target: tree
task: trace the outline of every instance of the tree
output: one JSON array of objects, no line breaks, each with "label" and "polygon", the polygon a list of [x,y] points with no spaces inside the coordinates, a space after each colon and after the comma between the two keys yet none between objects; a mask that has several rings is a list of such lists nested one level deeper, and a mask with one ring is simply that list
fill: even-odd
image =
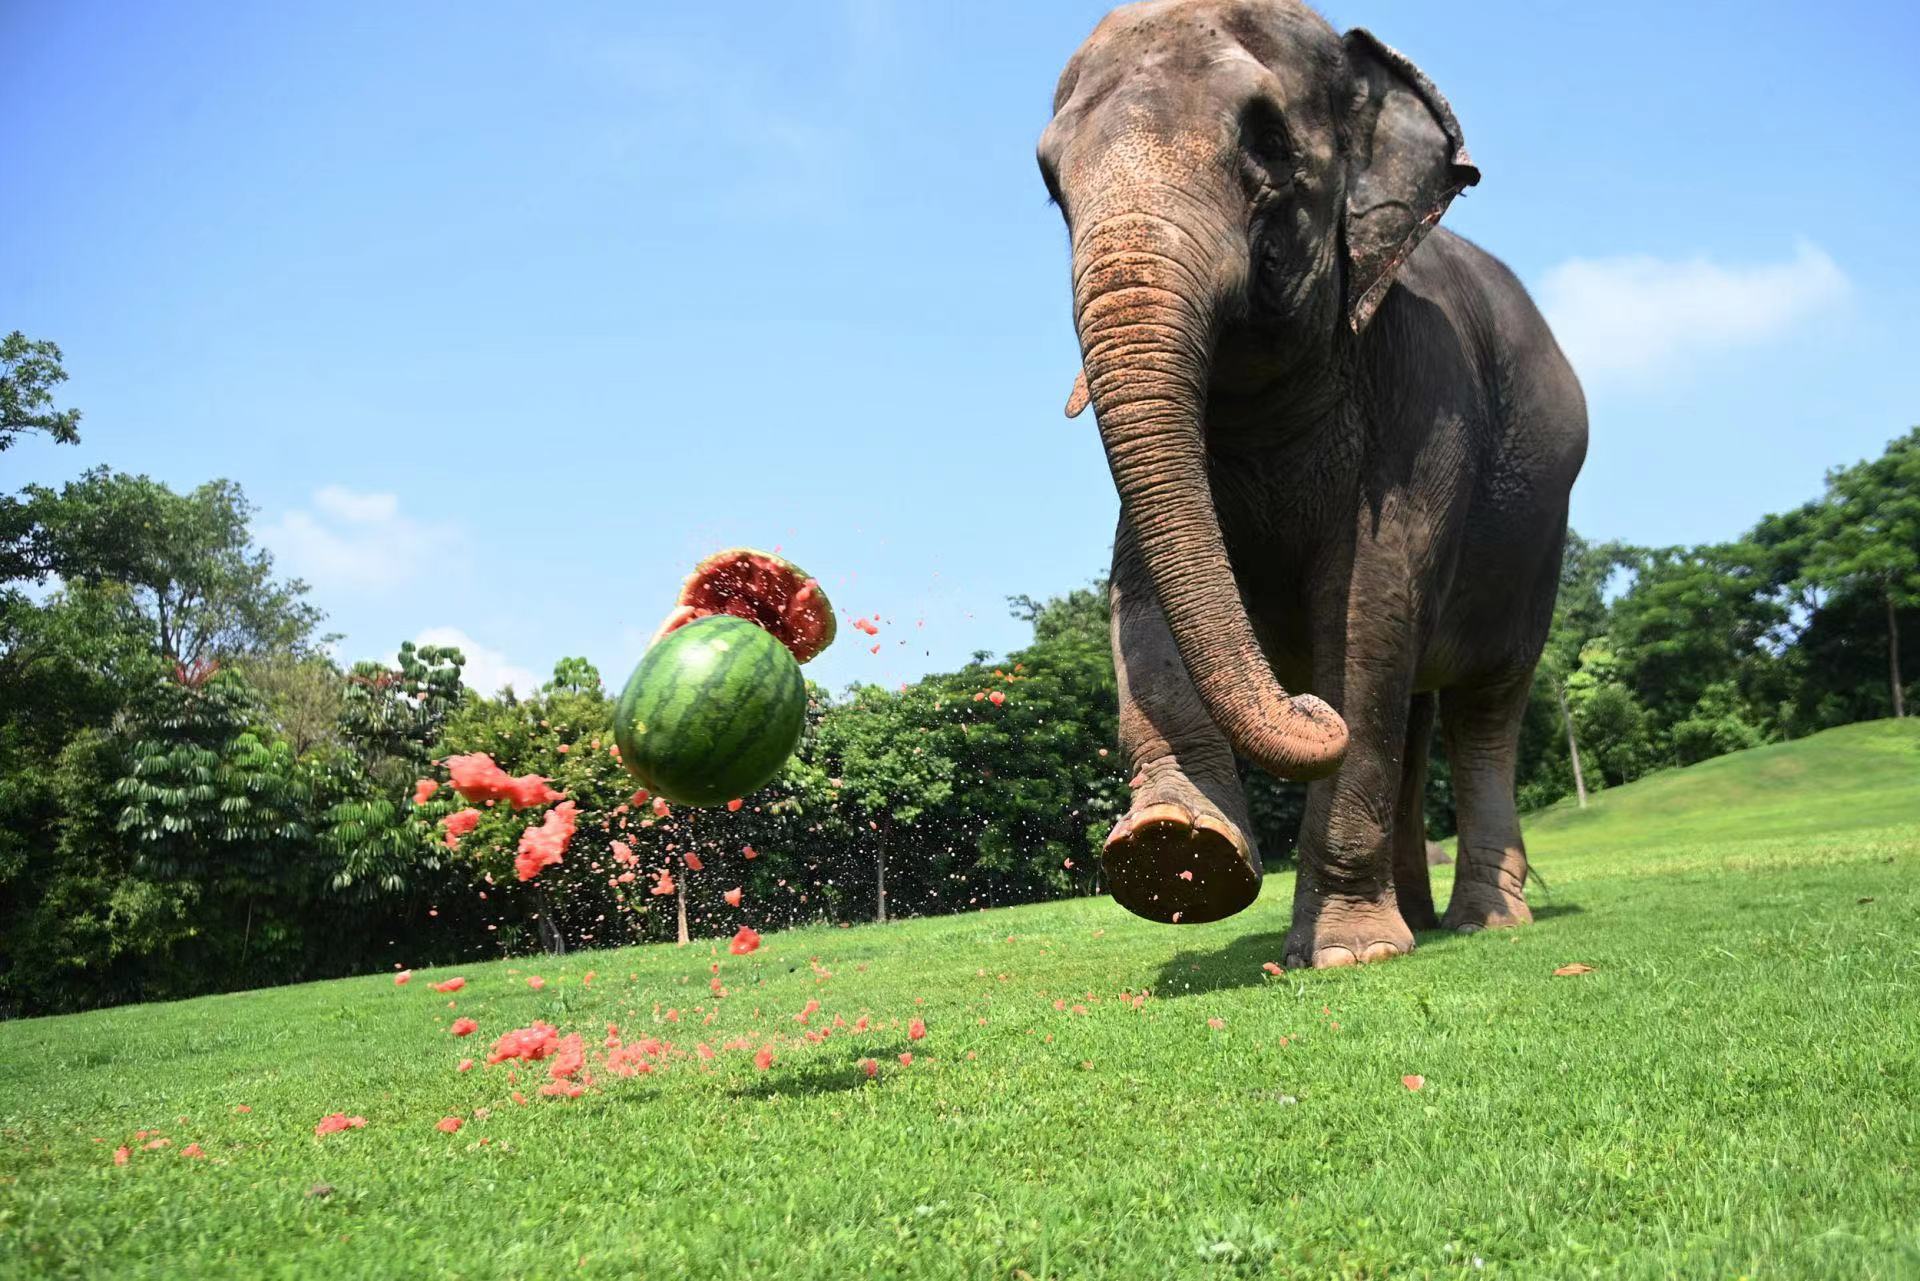
[{"label": "tree", "polygon": [[1765,741],[1761,732],[1748,718],[1745,704],[1732,681],[1721,681],[1707,686],[1700,699],[1688,715],[1669,727],[1668,735],[1675,760],[1681,766],[1759,745]]},{"label": "tree", "polygon": [[[205,659],[192,667],[178,664],[137,696],[124,737],[124,762],[111,789],[120,806],[113,827],[126,841],[137,871],[153,881],[193,885],[203,902],[197,923],[208,970],[228,983],[256,971],[266,977],[283,972],[303,951],[299,922],[317,893],[306,812],[310,794],[287,743],[259,732],[261,710],[257,695],[238,673]],[[269,948],[279,955],[256,958],[255,947]]]},{"label": "tree", "polygon": [[891,917],[897,892],[888,885],[889,855],[923,844],[933,829],[922,831],[922,824],[934,820],[952,794],[960,768],[943,718],[942,692],[925,682],[894,693],[877,686],[858,686],[846,703],[831,707],[820,720],[806,764],[800,772],[799,787],[825,811],[830,836],[849,851],[866,850],[871,860],[873,892],[871,919],[883,923]]},{"label": "tree", "polygon": [[[524,832],[545,822],[551,804],[519,810],[506,803],[481,807],[477,826],[459,840],[446,859],[451,872],[484,898],[489,932],[507,949],[534,943],[555,954],[574,947],[627,941],[626,929],[648,930],[656,919],[651,875],[642,880],[640,868],[669,866],[684,854],[685,821],[672,825],[630,804],[636,786],[614,753],[611,706],[596,682],[586,689],[564,688],[585,666],[582,659],[562,659],[554,679],[528,700],[466,698],[450,711],[430,754],[435,759],[483,752],[511,775],[538,774],[573,807],[575,827],[561,862],[541,869],[532,879],[520,881],[515,862]],[[440,840],[439,822],[469,804],[444,784],[429,800],[412,808],[415,819]],[[645,858],[631,867],[613,866],[612,841],[621,840]],[[618,879],[628,869],[636,872],[624,882]]]},{"label": "tree", "polygon": [[567,657],[558,661],[552,678],[543,688],[548,691],[582,694],[587,693],[598,694],[604,692],[603,681],[596,667],[586,659],[578,657]]},{"label": "tree", "polygon": [[[1744,540],[1732,543],[1640,551],[1633,556],[1634,581],[1609,610],[1609,649],[1618,676],[1661,726],[1670,726],[1686,718],[1714,684],[1729,682],[1744,695],[1775,655],[1771,645],[1788,614],[1773,588],[1770,554],[1755,542]],[[1743,698],[1742,717],[1753,723],[1765,713]]]},{"label": "tree", "polygon": [[[39,1010],[86,988],[92,975],[104,984],[110,980],[103,954],[75,942],[62,924],[69,917],[44,906],[50,885],[67,865],[60,852],[75,808],[93,805],[79,780],[95,780],[103,791],[113,779],[91,768],[97,750],[69,751],[78,739],[106,732],[130,700],[131,692],[152,680],[159,670],[147,647],[145,626],[116,584],[93,589],[77,583],[37,601],[20,592],[0,588],[0,975],[17,972],[18,986],[0,979],[0,1005]],[[90,880],[104,892],[115,884],[104,851],[77,840],[71,848],[85,858]],[[29,963],[22,949],[36,949],[42,962]],[[84,956],[88,963],[72,968],[67,960]]]},{"label": "tree", "polygon": [[305,600],[306,584],[275,579],[271,554],[253,546],[248,526],[254,509],[235,483],[215,480],[181,496],[155,480],[97,468],[57,492],[42,486],[26,486],[25,500],[10,513],[8,568],[19,576],[123,584],[153,629],[155,650],[166,658],[188,664],[273,652],[307,652],[323,613]]},{"label": "tree", "polygon": [[1542,682],[1548,688],[1564,729],[1575,794],[1581,809],[1587,805],[1587,791],[1577,731],[1566,693],[1566,681],[1578,665],[1582,647],[1606,629],[1608,609],[1605,591],[1616,574],[1633,561],[1634,550],[1616,542],[1592,544],[1571,529],[1567,530],[1553,617],[1536,675],[1535,695],[1538,699]]},{"label": "tree", "polygon": [[1883,608],[1889,701],[1893,717],[1906,715],[1900,657],[1899,610],[1920,605],[1920,427],[1891,443],[1881,457],[1828,473],[1824,500],[1808,508],[1800,536],[1804,540],[1803,583],[1831,597],[1849,592],[1872,595]]},{"label": "tree", "polygon": [[418,648],[410,641],[401,643],[395,668],[371,661],[358,662],[347,676],[341,695],[340,721],[345,737],[370,771],[396,789],[410,783],[430,758],[449,717],[465,698],[461,679],[465,658],[457,647],[431,645]]},{"label": "tree", "polygon": [[62,747],[51,767],[38,775],[53,797],[57,816],[25,854],[0,923],[0,1005],[11,1015],[62,1012],[130,1001],[188,996],[204,989],[205,980],[190,954],[197,932],[203,929],[200,890],[189,882],[156,880],[137,867],[115,827],[119,807],[111,786],[123,767],[124,748],[99,729],[84,729]]},{"label": "tree", "polygon": [[314,749],[340,745],[344,739],[342,723],[346,678],[333,661],[322,654],[271,653],[242,660],[235,666],[263,699],[266,716],[280,735],[286,738],[297,757]]},{"label": "tree", "polygon": [[0,453],[10,448],[21,434],[30,431],[42,431],[58,443],[78,443],[79,409],[53,409],[53,389],[67,380],[60,349],[53,341],[31,341],[18,329],[0,339]]},{"label": "tree", "polygon": [[1566,678],[1565,689],[1570,715],[1582,741],[1588,743],[1590,762],[1606,786],[1619,786],[1648,772],[1656,760],[1650,715],[1622,679],[1622,664],[1604,638],[1597,638],[1582,649],[1576,669]]}]

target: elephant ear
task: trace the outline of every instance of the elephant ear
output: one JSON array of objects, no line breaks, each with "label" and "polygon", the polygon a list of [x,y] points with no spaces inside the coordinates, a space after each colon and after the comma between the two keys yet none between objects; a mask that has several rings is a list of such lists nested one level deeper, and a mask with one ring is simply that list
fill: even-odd
[{"label": "elephant ear", "polygon": [[1479,182],[1479,171],[1470,161],[1457,121],[1443,96],[1413,63],[1363,29],[1353,29],[1343,37],[1355,91],[1348,124],[1349,164],[1344,230],[1347,254],[1347,317],[1354,332],[1362,331],[1377,309],[1398,270],[1462,189]]}]

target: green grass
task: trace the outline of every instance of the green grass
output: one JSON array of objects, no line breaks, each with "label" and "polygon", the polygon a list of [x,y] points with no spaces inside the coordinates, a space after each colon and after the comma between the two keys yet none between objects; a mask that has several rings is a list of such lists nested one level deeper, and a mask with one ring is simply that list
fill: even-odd
[{"label": "green grass", "polygon": [[[655,1023],[654,1007],[705,1010],[709,945],[468,966],[458,1012],[481,1022],[480,1036],[453,1041],[447,997],[380,976],[0,1026],[0,1273],[44,1275],[302,1277],[847,1277],[1920,1276],[1920,722],[1858,726],[1657,777],[1536,818],[1529,839],[1552,888],[1532,928],[1468,938],[1426,935],[1412,958],[1358,970],[1266,976],[1261,964],[1280,957],[1291,877],[1274,877],[1256,909],[1217,925],[1179,929],[1137,922],[1106,901],[1083,901],[873,928],[772,934],[755,958],[718,957],[731,993],[711,1026]],[[511,1103],[502,1068],[456,1074],[456,1060],[535,1017],[599,1037],[608,1021],[688,1047],[742,1035],[779,1044],[770,1072],[734,1051],[565,1099]],[[809,999],[881,1028],[807,1045],[791,1017]],[[111,1150],[145,1127],[173,1141],[116,1168]],[[311,1126],[335,1109],[366,1116],[366,1128],[315,1140]],[[896,1063],[912,1016],[931,1025],[911,1068]],[[436,1120],[493,1110],[450,1136]],[[1145,987],[1154,995],[1136,1012],[1118,997]],[[856,1062],[871,1053],[884,1065],[870,1084]],[[1552,977],[1570,961],[1595,967],[1580,978]]]}]

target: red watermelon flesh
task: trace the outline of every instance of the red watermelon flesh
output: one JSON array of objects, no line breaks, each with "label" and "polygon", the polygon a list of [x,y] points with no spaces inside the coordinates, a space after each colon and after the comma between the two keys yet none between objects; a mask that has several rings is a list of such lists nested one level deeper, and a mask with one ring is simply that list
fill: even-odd
[{"label": "red watermelon flesh", "polygon": [[800,663],[805,663],[825,649],[834,639],[836,626],[830,603],[816,580],[777,554],[737,547],[717,553],[701,562],[686,580],[675,607],[654,637],[655,641],[690,622],[716,614],[728,614],[754,623],[780,640]]}]

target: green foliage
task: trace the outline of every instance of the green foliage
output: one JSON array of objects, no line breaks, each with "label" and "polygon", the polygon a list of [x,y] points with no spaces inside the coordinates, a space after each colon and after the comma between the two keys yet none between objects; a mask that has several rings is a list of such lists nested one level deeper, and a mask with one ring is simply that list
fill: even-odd
[{"label": "green foliage", "polygon": [[1523,806],[1535,808],[1573,790],[1565,738],[1556,705],[1562,691],[1569,698],[1589,786],[1616,785],[1659,769],[1905,709],[1905,684],[1920,663],[1920,428],[1892,442],[1881,457],[1830,472],[1822,497],[1790,512],[1766,517],[1739,541],[1691,548],[1638,549],[1569,537],[1556,613],[1523,733],[1519,788]]},{"label": "green foliage", "polygon": [[1669,731],[1674,757],[1682,766],[1759,745],[1765,741],[1762,731],[1747,719],[1748,709],[1732,680],[1708,685],[1689,715],[1676,722]]},{"label": "green foliage", "polygon": [[[1865,650],[1864,637],[1878,632],[1887,697],[1879,706],[1896,716],[1905,715],[1904,674],[1916,670],[1912,657],[1903,653],[1901,614],[1920,608],[1920,427],[1891,442],[1883,456],[1828,473],[1824,498],[1785,516],[1764,521],[1757,535],[1775,556],[1776,574],[1807,608],[1806,631],[1842,612],[1852,616],[1836,649]],[[1857,660],[1823,672],[1824,699],[1838,699],[1837,672],[1863,665]],[[1877,615],[1870,625],[1863,616]],[[1906,623],[1910,640],[1913,622]]]},{"label": "green foliage", "polygon": [[422,761],[459,683],[448,654],[407,655],[399,678],[413,698],[402,726],[375,744],[355,740],[365,724],[345,715],[343,678],[312,646],[319,617],[298,583],[280,583],[246,529],[252,509],[236,487],[218,482],[182,496],[151,480],[97,470],[58,491],[32,485],[0,510],[0,570],[8,579],[61,579],[50,593],[0,587],[0,1008],[39,1012],[345,971],[392,928],[396,890],[435,870],[434,851],[399,813],[400,786],[412,777],[412,760],[380,770],[395,746]]},{"label": "green foliage", "polygon": [[1671,548],[1642,552],[1636,559],[1632,585],[1612,604],[1608,630],[1622,680],[1661,722],[1669,725],[1687,715],[1715,682],[1739,681],[1751,666],[1765,661],[1760,645],[1785,618],[1785,609],[1771,594],[1763,553],[1754,544],[1744,542],[1687,549]]},{"label": "green foliage", "polygon": [[544,688],[549,691],[579,694],[604,692],[604,685],[599,672],[588,660],[578,657],[565,657],[556,663],[553,678]]},{"label": "green foliage", "polygon": [[135,705],[126,751],[127,767],[112,789],[123,805],[115,827],[129,838],[142,867],[163,877],[213,884],[233,880],[248,884],[273,883],[290,853],[309,835],[301,816],[308,795],[296,771],[292,750],[281,740],[264,740],[252,727],[261,712],[255,694],[237,673],[211,666],[194,669],[179,667],[171,675],[154,681]]},{"label": "green foliage", "polygon": [[1579,742],[1583,745],[1590,786],[1620,786],[1653,769],[1658,758],[1653,741],[1653,718],[1626,682],[1626,672],[1607,639],[1600,638],[1588,643],[1580,652],[1579,665],[1565,680],[1565,693]]},{"label": "green foliage", "polygon": [[242,659],[235,666],[261,698],[267,725],[288,742],[297,757],[319,748],[343,746],[349,730],[344,723],[346,680],[336,664],[324,654],[305,655],[283,652],[272,652]]},{"label": "green foliage", "polygon": [[461,679],[465,658],[457,648],[430,645],[419,649],[410,641],[401,644],[396,669],[371,661],[358,662],[348,676],[341,697],[340,725],[350,743],[368,767],[387,782],[402,781],[425,765],[450,715],[465,699]]},{"label": "green foliage", "polygon": [[[556,680],[525,701],[469,699],[451,715],[433,753],[438,758],[483,752],[511,775],[537,774],[575,806],[576,828],[563,862],[522,883],[514,863],[524,832],[544,822],[548,806],[518,811],[505,802],[482,807],[479,823],[446,858],[452,885],[466,885],[470,895],[486,894],[485,911],[472,917],[497,948],[543,947],[555,951],[633,937],[660,937],[672,929],[649,891],[653,877],[614,881],[622,869],[611,862],[613,840],[622,840],[643,855],[643,864],[655,870],[676,862],[683,844],[691,844],[690,820],[665,821],[630,806],[636,786],[614,753],[610,702],[599,679],[563,680],[559,672],[583,677],[593,669],[581,659],[567,659],[558,666]],[[444,787],[427,803],[414,809],[417,819],[438,838],[440,820],[469,804]]]},{"label": "green foliage", "polygon": [[207,990],[189,955],[200,928],[201,888],[190,881],[155,879],[139,868],[116,828],[120,807],[112,788],[124,765],[124,747],[97,729],[77,733],[38,778],[51,798],[55,819],[39,829],[35,843],[9,860],[12,908],[0,921],[0,951],[9,963],[0,970],[0,1008],[12,1013],[36,1013],[147,999],[168,999]]},{"label": "green foliage", "polygon": [[56,410],[53,406],[53,389],[67,380],[60,348],[50,340],[31,341],[18,329],[0,339],[0,453],[11,447],[22,432],[42,431],[58,443],[78,443],[79,409]]},{"label": "green foliage", "polygon": [[310,796],[310,812],[316,816],[315,842],[325,891],[345,901],[364,903],[386,896],[402,896],[438,871],[442,863],[424,825],[413,821],[403,795],[383,783],[361,756],[350,750],[321,749],[303,761],[303,779]]},{"label": "green foliage", "polygon": [[153,629],[155,649],[165,658],[194,663],[276,651],[306,652],[322,614],[304,599],[308,587],[303,582],[274,579],[271,554],[252,545],[248,526],[255,509],[232,481],[214,481],[181,496],[153,479],[94,469],[58,490],[28,485],[9,515],[7,567],[12,577],[120,584]]},{"label": "green foliage", "polygon": [[1882,457],[1828,473],[1825,500],[1813,506],[1799,536],[1803,550],[1801,581],[1829,594],[1864,588],[1900,606],[1920,605],[1920,427],[1891,443]]},{"label": "green foliage", "polygon": [[[1014,597],[1011,609],[1034,626],[1034,643],[995,668],[981,662],[895,691],[860,686],[846,703],[827,708],[791,774],[802,808],[826,839],[812,862],[836,869],[834,901],[850,916],[857,901],[878,912],[880,874],[885,863],[889,914],[914,914],[1021,901],[1090,890],[1097,879],[1099,844],[1125,805],[1124,767],[1115,749],[1116,693],[1108,644],[1108,609],[1106,588],[1100,584],[1045,603]],[[872,889],[860,896],[846,882],[857,876]]]}]

